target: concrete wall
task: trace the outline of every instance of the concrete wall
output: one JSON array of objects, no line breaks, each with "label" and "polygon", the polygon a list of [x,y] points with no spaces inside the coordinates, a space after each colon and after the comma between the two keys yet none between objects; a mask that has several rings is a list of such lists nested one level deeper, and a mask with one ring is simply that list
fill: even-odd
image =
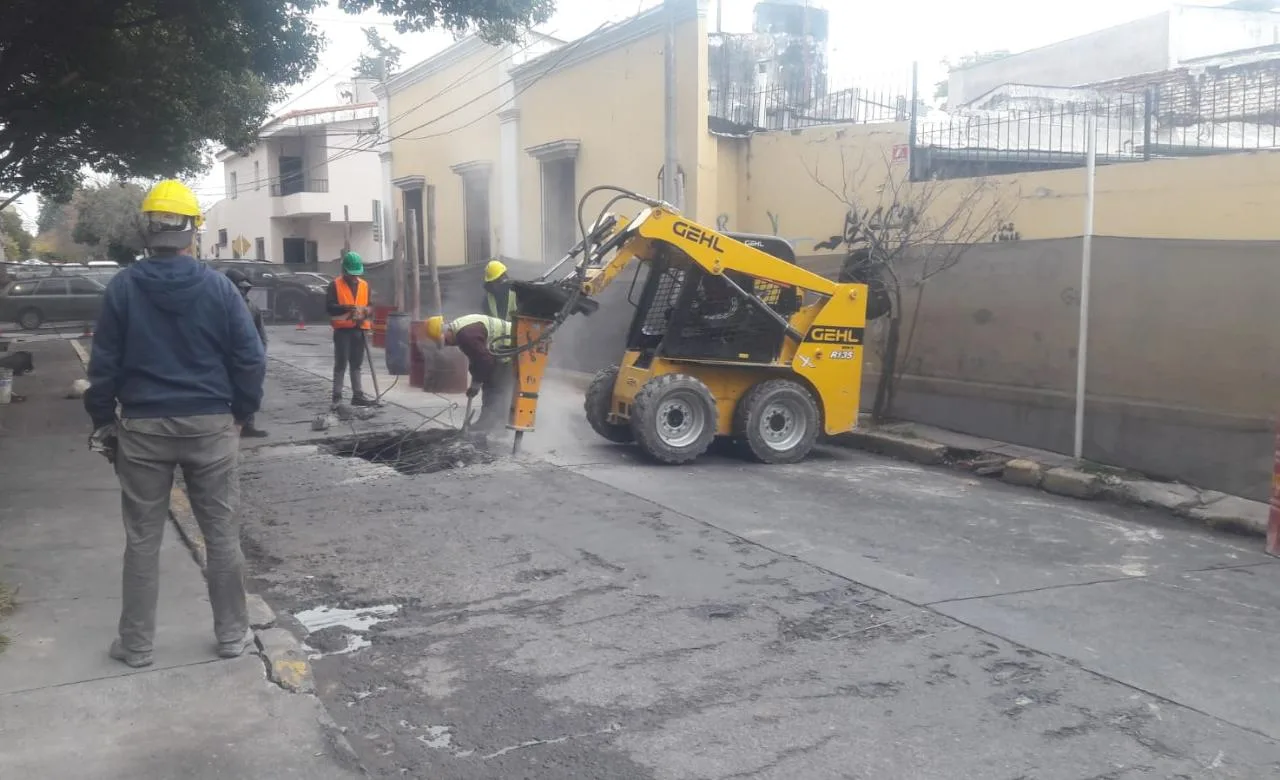
[{"label": "concrete wall", "polygon": [[[1094,244],[1085,458],[1261,499],[1268,493],[1275,415],[1280,397],[1280,333],[1269,297],[1280,285],[1280,244],[1272,242],[1213,242],[1096,238]],[[904,322],[919,316],[905,370],[898,413],[905,417],[975,434],[1063,452],[1071,451],[1079,301],[1080,243],[1079,239],[986,244],[973,248],[956,267],[930,280],[920,298],[909,294]]]},{"label": "concrete wall", "polygon": [[[578,198],[593,186],[610,184],[657,196],[664,154],[663,63],[664,35],[659,24],[653,32],[581,62],[556,69],[528,86],[518,97],[520,160],[519,164],[521,245],[526,258],[540,259],[543,221],[539,162],[523,150],[563,140],[580,142],[576,165],[576,189]],[[706,54],[704,20],[681,23],[677,33],[678,82],[679,156],[685,175],[685,210],[696,213],[701,207],[715,213],[715,187],[710,185],[700,192],[704,178],[698,157],[715,144],[706,131]],[[597,209],[604,205],[606,195],[592,202]],[[545,55],[554,60],[560,53]]]},{"label": "concrete wall", "polygon": [[[470,162],[487,162],[496,166],[499,158],[499,113],[503,99],[499,86],[505,79],[503,54],[492,46],[470,46],[471,53],[452,62],[419,81],[392,92],[389,97],[392,177],[423,176],[428,186],[435,186],[436,252],[441,266],[461,264],[465,261],[465,229],[462,177],[451,170],[452,166]],[[495,179],[490,182],[490,222],[496,233],[502,217],[500,192]],[[403,205],[397,193],[395,207],[396,223],[404,222]]]},{"label": "concrete wall", "polygon": [[[847,208],[833,192],[847,191],[860,203],[881,203],[887,176],[899,182],[909,173],[906,162],[886,162],[895,147],[907,144],[907,127],[900,124],[837,126],[757,134],[750,139],[739,176],[739,211],[731,216],[731,224],[746,231],[777,233],[794,241],[800,254],[812,253],[814,244],[840,232]],[[1201,240],[1280,240],[1280,221],[1273,216],[1280,211],[1280,151],[1253,152],[1102,166],[1096,170],[1095,233],[1109,236]],[[991,177],[984,184],[1023,239],[1075,237],[1083,231],[1086,182],[1083,168]],[[937,188],[933,199],[938,218],[944,218],[957,199],[971,190],[975,180],[955,180],[924,185]]]},{"label": "concrete wall", "polygon": [[1166,12],[1017,54],[998,60],[952,71],[948,83],[948,105],[963,105],[1004,84],[1068,87],[1094,83],[1122,77],[1164,70],[1170,67],[1170,22]]}]

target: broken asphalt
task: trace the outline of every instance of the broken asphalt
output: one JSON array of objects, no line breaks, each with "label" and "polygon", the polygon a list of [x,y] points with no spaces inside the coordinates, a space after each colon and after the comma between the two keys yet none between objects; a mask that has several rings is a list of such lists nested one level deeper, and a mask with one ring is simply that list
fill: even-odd
[{"label": "broken asphalt", "polygon": [[[274,437],[245,456],[245,538],[256,587],[312,649],[316,689],[371,775],[379,777],[524,778],[830,778],[907,779],[1260,778],[1280,774],[1280,682],[1269,663],[1280,644],[1280,570],[1254,539],[1215,533],[1154,510],[1079,501],[833,446],[794,466],[761,466],[715,455],[687,468],[659,467],[593,436],[582,419],[580,392],[556,381],[544,385],[537,431],[525,437],[526,455],[511,459],[506,441],[495,442],[495,461],[417,477],[348,456],[318,442],[307,424],[327,396],[328,333],[276,330],[265,420]],[[397,384],[376,424],[354,421],[333,436],[423,425],[421,413],[459,417],[453,403]]]}]

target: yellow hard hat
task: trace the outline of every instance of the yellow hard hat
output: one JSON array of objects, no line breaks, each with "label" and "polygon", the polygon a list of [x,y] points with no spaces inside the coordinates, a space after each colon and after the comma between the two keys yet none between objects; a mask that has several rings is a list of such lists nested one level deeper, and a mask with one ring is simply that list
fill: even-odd
[{"label": "yellow hard hat", "polygon": [[425,331],[428,338],[437,343],[441,343],[443,335],[444,321],[442,316],[431,316],[425,322]]},{"label": "yellow hard hat", "polygon": [[180,181],[170,179],[161,181],[154,185],[144,198],[141,209],[142,213],[158,213],[173,214],[191,218],[197,227],[204,223],[198,201],[193,191]]},{"label": "yellow hard hat", "polygon": [[492,282],[497,280],[507,273],[507,268],[504,264],[497,260],[491,260],[486,265],[484,271],[484,281],[487,283]]}]

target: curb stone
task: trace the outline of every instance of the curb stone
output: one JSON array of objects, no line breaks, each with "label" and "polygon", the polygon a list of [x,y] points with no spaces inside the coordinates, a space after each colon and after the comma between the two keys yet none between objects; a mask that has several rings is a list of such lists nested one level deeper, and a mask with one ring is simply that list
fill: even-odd
[{"label": "curb stone", "polygon": [[915,462],[924,465],[938,465],[945,462],[949,449],[944,445],[924,439],[910,438],[895,434],[872,430],[856,430],[837,437],[837,441],[852,447]]},{"label": "curb stone", "polygon": [[[1161,509],[1211,529],[1255,536],[1266,536],[1269,514],[1269,505],[1235,496],[1182,484],[1112,475],[1101,476],[1080,469],[1041,463],[1026,457],[1014,458],[1005,455],[1002,469],[984,469],[984,475],[999,476],[1009,484],[1038,488],[1060,495],[1086,500],[1099,499],[1122,505],[1133,505]],[[964,450],[959,450],[923,437],[913,437],[867,428],[832,438],[840,445],[928,465],[946,464],[962,469],[973,465],[964,463],[974,453]]]},{"label": "curb stone", "polygon": [[1091,500],[1098,496],[1102,489],[1102,481],[1097,475],[1070,468],[1059,467],[1050,469],[1044,474],[1040,487],[1047,492],[1083,500]]},{"label": "curb stone", "polygon": [[256,633],[257,643],[266,662],[268,676],[274,682],[286,690],[297,693],[314,693],[315,686],[310,664],[300,642],[288,630],[281,628],[270,628]]},{"label": "curb stone", "polygon": [[[295,693],[314,693],[314,679],[309,661],[299,641],[287,630],[275,626],[277,618],[273,610],[260,595],[251,593],[246,595],[251,627],[254,631],[257,651],[264,659],[268,678],[285,690]],[[171,492],[170,515],[179,534],[203,572],[207,566],[207,555],[204,540],[193,514],[185,491],[175,485]]]}]

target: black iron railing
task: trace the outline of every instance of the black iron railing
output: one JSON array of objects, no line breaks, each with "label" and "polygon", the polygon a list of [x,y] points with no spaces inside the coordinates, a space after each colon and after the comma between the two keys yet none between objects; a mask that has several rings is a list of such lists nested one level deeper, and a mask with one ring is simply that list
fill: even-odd
[{"label": "black iron railing", "polygon": [[[1094,90],[1064,90],[1011,87],[985,107],[936,116],[918,116],[911,144],[913,178],[950,178],[1085,166],[1092,116],[1097,164],[1104,164],[1280,148],[1280,62],[1235,70],[1195,75],[1179,70],[1144,83],[1125,84],[1126,91],[1108,91],[1110,84]],[[1070,93],[1074,99],[1055,97]]]},{"label": "black iron railing", "polygon": [[792,129],[828,124],[865,124],[885,122],[907,122],[911,114],[911,87],[889,88],[854,86],[842,89],[829,89],[814,83],[773,85],[763,89],[731,83],[712,85],[709,94],[709,113],[711,117],[749,131]]},{"label": "black iron railing", "polygon": [[324,193],[329,192],[329,184],[326,179],[306,178],[299,177],[295,178],[285,177],[271,185],[271,196],[280,197],[303,192]]}]

